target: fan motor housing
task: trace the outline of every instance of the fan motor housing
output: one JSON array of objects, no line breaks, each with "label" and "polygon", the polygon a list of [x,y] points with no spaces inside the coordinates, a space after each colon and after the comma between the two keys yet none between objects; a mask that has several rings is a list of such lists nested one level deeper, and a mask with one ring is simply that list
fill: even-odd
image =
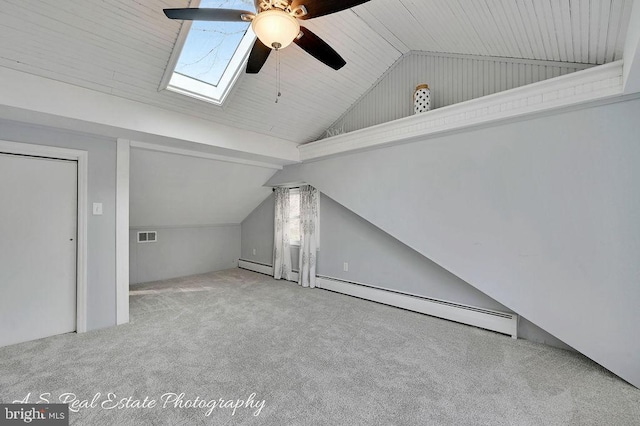
[{"label": "fan motor housing", "polygon": [[289,14],[295,18],[300,18],[304,16],[308,13],[306,8],[304,5],[300,5],[292,9],[290,0],[256,0],[256,6],[257,14],[268,10],[279,9]]},{"label": "fan motor housing", "polygon": [[276,8],[285,11],[290,12],[290,2],[287,0],[258,0],[256,6],[257,13]]}]

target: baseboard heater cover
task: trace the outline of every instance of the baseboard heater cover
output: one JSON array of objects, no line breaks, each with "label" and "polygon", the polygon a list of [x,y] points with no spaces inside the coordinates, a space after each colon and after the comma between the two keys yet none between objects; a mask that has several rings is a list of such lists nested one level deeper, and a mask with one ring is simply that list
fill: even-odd
[{"label": "baseboard heater cover", "polygon": [[[508,335],[515,339],[517,338],[518,314],[485,309],[443,300],[408,294],[383,288],[341,280],[336,278],[318,275],[316,279],[316,287],[396,307],[493,331]],[[273,266],[240,259],[239,264],[240,268],[273,276]],[[297,281],[297,273],[294,273],[293,281]]]},{"label": "baseboard heater cover", "polygon": [[[239,268],[248,270],[268,275],[273,277],[273,266],[263,263],[241,259],[239,259],[238,266]],[[292,275],[290,281],[294,282],[298,282],[298,271],[292,271]]]},{"label": "baseboard heater cover", "polygon": [[262,263],[240,259],[238,263],[239,268],[273,276],[273,266]]}]

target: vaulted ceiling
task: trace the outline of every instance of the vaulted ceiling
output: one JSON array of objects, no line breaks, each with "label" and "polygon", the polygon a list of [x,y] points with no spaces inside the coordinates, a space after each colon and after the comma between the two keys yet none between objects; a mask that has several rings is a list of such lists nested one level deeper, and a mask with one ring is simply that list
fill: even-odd
[{"label": "vaulted ceiling", "polygon": [[332,45],[347,60],[347,65],[337,73],[294,46],[281,51],[282,96],[276,105],[276,55],[272,55],[259,74],[241,76],[227,102],[222,108],[158,88],[180,31],[181,23],[167,19],[162,12],[162,8],[189,7],[189,0],[141,2],[126,0],[3,0],[0,4],[0,66],[10,68],[178,112],[300,143],[315,140],[402,56],[411,50],[595,64],[601,64],[621,59],[632,0],[376,0],[336,14],[306,21],[305,25]]}]

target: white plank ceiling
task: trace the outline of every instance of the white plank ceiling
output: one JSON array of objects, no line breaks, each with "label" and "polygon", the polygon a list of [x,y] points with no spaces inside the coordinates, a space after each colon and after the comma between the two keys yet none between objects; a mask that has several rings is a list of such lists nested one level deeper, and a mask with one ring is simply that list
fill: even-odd
[{"label": "white plank ceiling", "polygon": [[445,53],[451,53],[596,64],[601,64],[621,59],[622,51],[632,0],[401,0],[397,2],[374,0],[362,8],[354,9],[354,13],[358,15],[374,29],[384,35],[400,51],[418,50]]},{"label": "white plank ceiling", "polygon": [[1,0],[0,5],[0,65],[18,70],[210,120],[302,143],[316,139],[375,84],[386,71],[406,52],[419,51],[593,64],[601,64],[620,59],[632,0],[373,0],[351,10],[305,22],[307,26],[331,44],[348,62],[338,73],[321,64],[295,46],[282,51],[282,98],[275,104],[275,54],[271,56],[259,75],[243,75],[223,108],[158,89],[180,28],[180,22],[167,19],[161,11],[166,7],[188,7],[188,0],[162,0],[150,2],[123,0]]}]

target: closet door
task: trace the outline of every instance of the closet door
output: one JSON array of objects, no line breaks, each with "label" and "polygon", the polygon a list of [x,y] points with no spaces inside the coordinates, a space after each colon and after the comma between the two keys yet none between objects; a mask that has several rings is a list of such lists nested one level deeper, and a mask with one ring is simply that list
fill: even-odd
[{"label": "closet door", "polygon": [[0,153],[0,346],[76,331],[77,162]]}]

